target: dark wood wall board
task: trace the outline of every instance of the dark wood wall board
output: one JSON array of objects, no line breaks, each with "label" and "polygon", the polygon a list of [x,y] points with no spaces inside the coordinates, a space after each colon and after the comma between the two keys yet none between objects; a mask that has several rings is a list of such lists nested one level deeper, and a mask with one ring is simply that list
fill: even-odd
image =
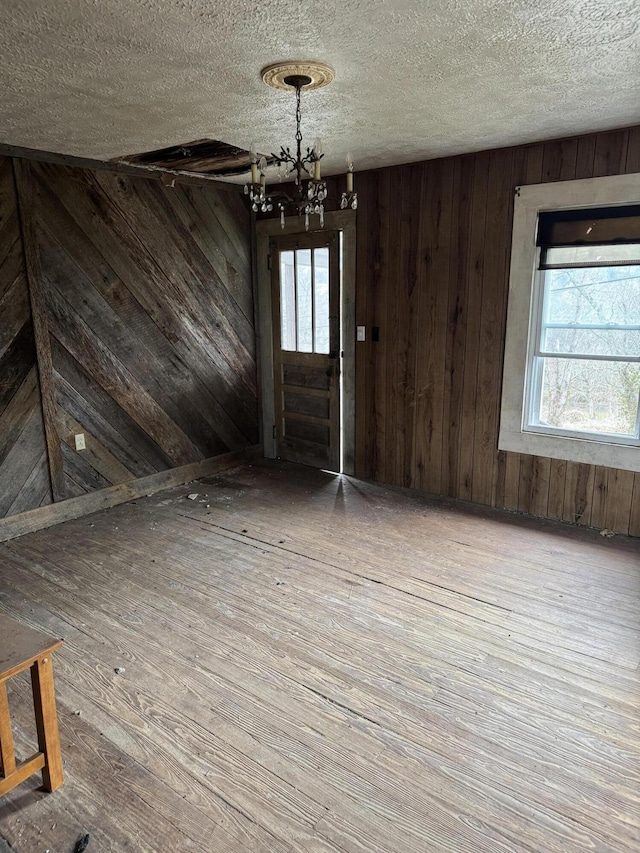
[{"label": "dark wood wall board", "polygon": [[[46,472],[46,457],[42,419],[36,415],[31,417],[3,461],[0,480],[0,518],[28,509],[39,506],[44,493],[50,489],[47,477],[44,482],[38,472],[42,467]],[[33,480],[34,476],[41,485],[37,498],[33,499]]]},{"label": "dark wood wall board", "polygon": [[[47,296],[62,301],[63,307],[73,306],[74,312],[99,339],[107,342],[110,351],[131,374],[135,374],[139,379],[140,385],[169,416],[186,437],[187,431],[190,436],[188,453],[200,452],[203,457],[215,454],[209,446],[211,426],[202,416],[196,403],[185,393],[178,403],[166,392],[165,383],[161,379],[165,366],[161,358],[141,339],[139,327],[137,331],[134,326],[127,328],[127,317],[121,323],[119,315],[91,284],[80,270],[64,254],[53,251],[49,257],[47,277]],[[73,322],[68,322],[64,331],[71,335],[75,335]],[[41,239],[46,246],[45,234],[41,232]],[[116,298],[121,304],[122,298],[116,293]],[[51,308],[51,314],[55,316],[55,310]]]},{"label": "dark wood wall board", "polygon": [[[65,201],[73,211],[73,198],[55,198],[48,187],[41,185],[39,197],[45,228],[55,234],[60,244],[59,253],[68,255],[70,260],[83,258],[76,275],[89,277],[97,299],[119,315],[118,323],[128,327],[122,334],[162,367],[159,372],[162,378],[167,367],[185,390],[182,399],[193,408],[195,400],[207,402],[201,409],[201,417],[209,417],[208,424],[213,433],[219,433],[228,446],[242,446],[246,438],[230,416],[244,422],[251,417],[255,392],[241,405],[218,373],[209,369],[212,350],[200,344],[200,322],[194,311],[188,327],[179,305],[164,290],[165,275],[161,267],[147,267],[144,259],[136,265],[135,260],[138,244],[126,227],[122,239],[118,241],[118,219],[111,223],[98,219],[98,209],[82,206],[83,198],[77,203],[82,212],[73,218],[61,202]],[[247,289],[246,280],[239,280],[234,275],[232,286],[239,291]],[[84,233],[89,221],[93,225],[91,237]]]},{"label": "dark wood wall board", "polygon": [[447,306],[447,326],[444,371],[444,404],[443,449],[441,464],[441,488],[444,494],[458,495],[460,475],[460,436],[462,421],[468,304],[468,269],[471,245],[470,238],[471,234],[472,198],[474,175],[474,160],[470,156],[456,160],[452,193],[459,202],[452,221],[451,243],[458,247],[458,251],[452,253],[449,279]]},{"label": "dark wood wall board", "polygon": [[76,360],[84,364],[91,377],[159,446],[163,447],[173,464],[185,464],[198,458],[198,451],[188,437],[176,424],[138,379],[118,358],[112,351],[109,345],[110,341],[104,342],[85,321],[74,311],[73,306],[52,287],[47,287],[46,304],[54,337]]},{"label": "dark wood wall board", "polygon": [[[94,172],[34,162],[20,166],[31,184],[34,249],[53,359],[51,372],[56,385],[56,427],[62,464],[64,497],[70,497],[249,446],[257,440],[257,397],[250,246],[250,217],[241,199],[225,194],[220,200],[212,189],[173,187],[104,172]],[[84,432],[87,449],[75,451],[74,434]]]},{"label": "dark wood wall board", "polygon": [[37,225],[35,217],[35,189],[33,179],[26,163],[14,158],[13,165],[15,177],[23,247],[31,310],[31,317],[35,342],[44,431],[47,448],[47,456],[53,499],[62,500],[65,496],[62,453],[56,426],[56,409],[49,332],[49,323],[45,306],[41,261],[37,248]]},{"label": "dark wood wall board", "polygon": [[392,352],[390,344],[390,331],[387,325],[389,294],[389,266],[391,183],[391,170],[387,170],[381,177],[379,196],[379,212],[381,229],[380,250],[380,262],[377,270],[378,296],[375,307],[374,326],[377,330],[384,329],[376,342],[376,358],[370,391],[373,396],[373,430],[374,450],[371,462],[375,473],[374,478],[384,483],[388,478],[386,465],[390,455],[385,452],[386,429],[388,425],[387,410],[388,395],[387,372],[392,361]]},{"label": "dark wood wall board", "polygon": [[[8,285],[0,298],[0,316],[2,320],[0,327],[0,358],[4,357],[7,350],[14,342],[24,323],[24,317],[29,315],[29,304],[28,293],[21,278],[16,277],[12,284]],[[0,277],[3,272],[0,268]]]},{"label": "dark wood wall board", "polygon": [[513,151],[491,153],[489,167],[485,237],[485,254],[483,267],[480,330],[477,377],[476,429],[474,435],[472,483],[472,501],[496,505],[498,462],[495,444],[498,431],[503,360],[503,343],[507,309],[506,291],[502,283],[508,279],[510,252],[504,234],[510,234],[513,209]]},{"label": "dark wood wall board", "polygon": [[440,283],[449,279],[451,225],[454,212],[452,191],[454,170],[452,160],[441,160],[433,171],[422,176],[424,186],[423,201],[422,232],[417,241],[420,264],[416,280],[424,286],[420,289],[419,344],[416,353],[418,361],[416,369],[418,395],[415,415],[417,419],[416,432],[416,470],[408,475],[418,489],[441,492],[441,461],[443,450],[445,384],[442,380],[445,373],[448,292]]},{"label": "dark wood wall board", "polygon": [[[39,160],[35,154],[30,160],[0,158],[0,502],[0,516],[40,507],[53,499],[78,498],[157,475],[171,469],[200,464],[256,444],[258,435],[256,367],[249,211],[239,193],[219,193],[211,184],[169,187],[107,169],[87,170]],[[83,432],[87,448],[75,450],[75,435]]]},{"label": "dark wood wall board", "polygon": [[0,413],[5,409],[24,380],[34,362],[35,348],[33,329],[28,311],[27,310],[26,318],[4,352],[2,360],[2,375],[0,379]]},{"label": "dark wood wall board", "polygon": [[640,536],[640,476],[636,473],[634,476],[634,483],[631,503],[629,525],[629,534],[633,536]]},{"label": "dark wood wall board", "polygon": [[[423,490],[584,525],[593,525],[636,535],[640,533],[640,475],[576,463],[497,451],[514,192],[517,185],[640,171],[640,127],[355,174],[355,184],[360,196],[357,224],[357,323],[367,324],[368,342],[357,344],[356,476],[396,485],[412,485]],[[379,326],[380,342],[371,342],[371,327]]]},{"label": "dark wood wall board", "polygon": [[[391,200],[396,191],[402,198],[404,179],[404,170],[394,167],[389,170],[389,183],[387,189],[387,243],[384,269],[388,296],[386,303],[386,313],[382,325],[389,329],[397,329],[400,321],[399,316],[403,296],[398,285],[404,284],[404,279],[399,268],[400,264],[400,247],[402,228],[402,211],[400,206],[394,211],[395,215],[391,215]],[[384,344],[387,351],[384,394],[385,406],[385,426],[395,435],[395,441],[387,445],[386,453],[380,458],[383,463],[382,471],[385,480],[397,481],[396,458],[401,440],[401,433],[398,428],[398,405],[402,394],[403,397],[406,389],[399,388],[399,347],[394,346],[394,341],[385,339]],[[394,282],[398,287],[394,288]]]},{"label": "dark wood wall board", "polygon": [[36,350],[12,160],[0,156],[0,518],[38,507],[52,500],[44,433],[41,401],[36,363]]},{"label": "dark wood wall board", "polygon": [[[184,187],[180,193],[166,193],[166,199],[185,227],[189,229],[193,239],[221,280],[238,277],[243,278],[250,274],[251,256],[245,240],[235,242],[228,232],[232,234],[237,230],[244,231],[246,227],[246,211],[242,199],[226,199],[225,206],[209,204],[210,193],[204,193],[189,187]],[[252,294],[244,288],[239,288],[232,293],[234,299],[247,320],[254,323]],[[242,216],[237,218],[230,215],[229,208],[239,205]]]},{"label": "dark wood wall board", "polygon": [[[39,387],[35,362],[34,360],[21,384],[17,388],[0,414],[0,469],[6,457],[31,419],[32,414],[40,407]],[[0,369],[4,370],[4,363],[0,359]]]},{"label": "dark wood wall board", "polygon": [[171,460],[157,444],[113,400],[108,393],[102,390],[63,347],[54,340],[52,346],[56,369],[54,376],[59,407],[82,424],[89,434],[95,436],[100,435],[104,444],[132,474],[138,477],[147,475],[171,466]]},{"label": "dark wood wall board", "polygon": [[[169,189],[156,185],[98,173],[95,177],[100,190],[114,202],[122,219],[136,235],[140,244],[161,263],[171,284],[180,288],[179,295],[186,306],[191,305],[202,314],[212,317],[215,325],[225,336],[225,355],[233,368],[242,367],[247,353],[254,350],[252,322],[242,312],[225,282],[212,267],[185,225],[175,214],[167,199]],[[242,235],[242,242],[247,244],[247,269],[248,265],[248,232],[249,216],[245,213],[247,232]],[[250,388],[256,387],[249,377]]]},{"label": "dark wood wall board", "polygon": [[478,390],[477,383],[478,363],[480,355],[480,329],[485,240],[484,236],[487,217],[487,201],[489,170],[489,154],[484,154],[474,157],[474,167],[470,231],[469,237],[470,243],[467,272],[468,278],[467,303],[467,317],[462,397],[463,412],[460,437],[457,497],[471,501],[472,493],[475,437],[475,430],[478,425],[476,417],[469,418],[468,413],[476,411]]},{"label": "dark wood wall board", "polygon": [[[234,331],[227,340],[228,321],[220,319],[221,306],[200,303],[197,293],[214,278],[211,267],[203,266],[204,281],[198,281],[189,264],[190,249],[199,254],[187,229],[180,234],[183,242],[174,252],[168,251],[154,229],[169,231],[175,227],[176,217],[158,218],[140,211],[139,222],[132,222],[121,198],[127,193],[126,179],[110,177],[110,189],[103,189],[94,175],[68,170],[70,175],[60,174],[60,168],[41,166],[39,185],[44,196],[43,185],[54,192],[78,230],[83,231],[90,227],[88,238],[94,247],[92,254],[101,265],[107,264],[141,306],[138,317],[145,312],[174,347],[166,351],[171,360],[185,363],[213,397],[206,405],[215,408],[216,423],[226,442],[241,441],[242,426],[255,417],[255,360],[248,348],[254,345],[249,334],[249,320],[243,315],[241,322],[242,344]],[[251,299],[250,273],[238,275],[231,260],[227,268],[235,271],[229,278],[229,288],[235,291],[247,291]],[[153,185],[159,195],[182,193],[181,188],[169,189]],[[191,230],[199,227],[197,219],[191,223]],[[247,233],[249,226],[249,214],[245,211]],[[151,198],[148,205],[155,206],[157,199]],[[172,243],[174,238],[168,234],[166,242]],[[235,300],[230,296],[226,296],[227,303]],[[129,181],[141,187],[145,183]],[[228,228],[236,221],[229,219]],[[180,369],[172,364],[170,370]],[[243,238],[250,244],[246,233]]]},{"label": "dark wood wall board", "polygon": [[64,462],[64,469],[66,481],[72,481],[77,488],[72,489],[74,493],[84,493],[102,489],[109,487],[112,483],[100,474],[83,453],[78,453],[69,445],[62,442],[62,454]]},{"label": "dark wood wall board", "polygon": [[412,246],[410,236],[420,225],[421,208],[419,203],[422,193],[420,182],[414,179],[419,176],[419,166],[408,173],[409,185],[408,191],[404,194],[399,245],[399,261],[403,268],[403,278],[405,285],[400,295],[398,321],[407,328],[406,346],[398,353],[398,383],[404,393],[400,395],[396,415],[397,429],[399,438],[396,456],[396,477],[404,486],[411,487],[415,456],[415,423],[413,415],[415,409],[417,393],[416,359],[415,353],[419,343],[419,305],[420,289],[418,285],[420,246]]}]

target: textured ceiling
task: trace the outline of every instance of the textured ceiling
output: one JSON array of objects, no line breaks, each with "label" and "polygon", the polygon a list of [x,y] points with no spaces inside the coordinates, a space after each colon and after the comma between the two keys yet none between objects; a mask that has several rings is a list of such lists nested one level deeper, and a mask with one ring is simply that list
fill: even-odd
[{"label": "textured ceiling", "polygon": [[253,140],[265,152],[293,138],[294,96],[269,89],[259,80],[261,67],[285,59],[320,59],[336,67],[336,82],[303,98],[303,130],[310,145],[317,134],[323,136],[328,171],[342,171],[345,153],[351,149],[358,169],[640,123],[640,7],[637,0],[341,0],[230,0],[226,3],[204,0],[7,0],[0,9],[0,142],[99,159],[210,137],[247,149]]}]

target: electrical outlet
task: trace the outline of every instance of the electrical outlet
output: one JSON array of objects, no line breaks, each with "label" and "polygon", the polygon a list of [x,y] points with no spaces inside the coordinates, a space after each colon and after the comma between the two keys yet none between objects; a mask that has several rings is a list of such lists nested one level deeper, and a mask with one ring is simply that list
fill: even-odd
[{"label": "electrical outlet", "polygon": [[76,451],[86,450],[85,433],[80,433],[75,435],[75,447]]},{"label": "electrical outlet", "polygon": [[362,342],[366,341],[366,326],[362,325],[357,325],[357,334],[356,339],[358,342]]}]

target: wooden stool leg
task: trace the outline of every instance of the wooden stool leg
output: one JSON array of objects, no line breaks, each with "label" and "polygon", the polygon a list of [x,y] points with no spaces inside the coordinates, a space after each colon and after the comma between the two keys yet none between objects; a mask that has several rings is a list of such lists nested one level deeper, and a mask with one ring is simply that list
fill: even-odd
[{"label": "wooden stool leg", "polygon": [[36,721],[40,751],[44,753],[45,763],[42,772],[44,787],[49,791],[53,791],[63,784],[63,773],[57,720],[52,661],[50,656],[36,661],[31,668],[32,686]]},{"label": "wooden stool leg", "polygon": [[16,766],[8,702],[6,686],[6,682],[0,682],[0,776],[7,777],[14,772]]}]

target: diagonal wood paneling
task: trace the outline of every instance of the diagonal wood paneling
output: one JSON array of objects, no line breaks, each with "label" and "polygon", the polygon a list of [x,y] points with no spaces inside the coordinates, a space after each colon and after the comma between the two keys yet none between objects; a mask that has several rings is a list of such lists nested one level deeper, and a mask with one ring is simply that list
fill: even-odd
[{"label": "diagonal wood paneling", "polygon": [[[159,182],[64,167],[22,161],[32,188],[32,222],[51,350],[56,399],[56,428],[61,446],[66,498],[257,443],[257,404],[249,216],[238,193],[198,187],[164,188]],[[87,450],[76,451],[74,436],[84,432]]]},{"label": "diagonal wood paneling", "polygon": [[33,330],[12,163],[9,158],[0,158],[0,518],[50,503],[52,499],[44,434]]}]

